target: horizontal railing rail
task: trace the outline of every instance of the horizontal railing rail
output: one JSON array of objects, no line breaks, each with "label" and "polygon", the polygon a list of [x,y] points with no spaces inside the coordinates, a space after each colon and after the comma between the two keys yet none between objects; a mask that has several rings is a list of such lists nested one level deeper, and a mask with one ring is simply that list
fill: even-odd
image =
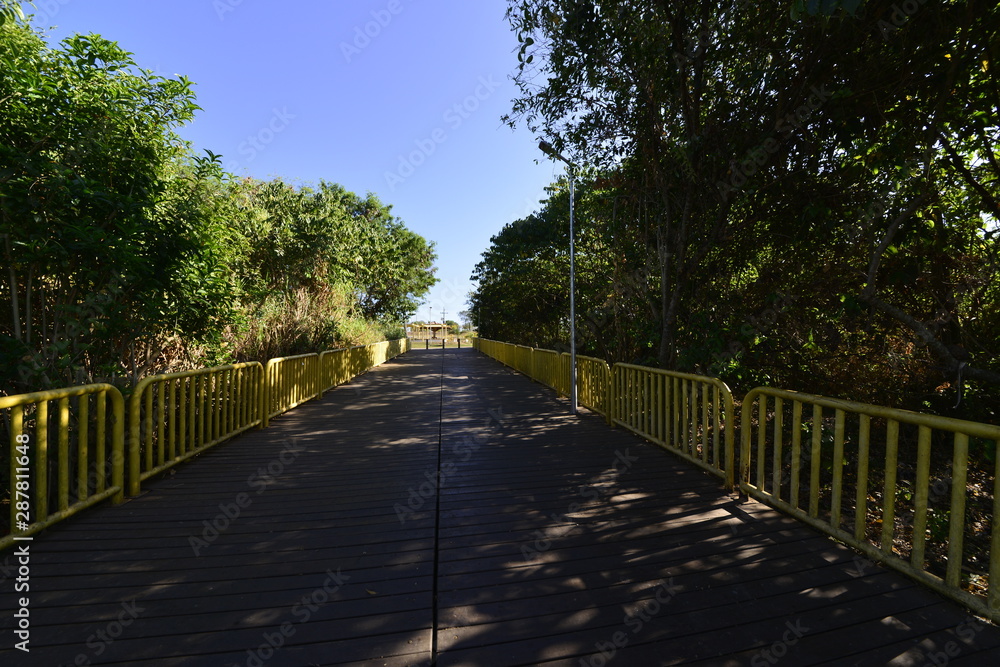
[{"label": "horizontal railing rail", "polygon": [[147,377],[137,385],[129,400],[129,495],[139,494],[141,482],[249,429],[262,424],[263,367],[257,362],[246,363]]},{"label": "horizontal railing rail", "polygon": [[[750,496],[786,512],[848,544],[874,560],[905,573],[995,621],[1000,621],[1000,453],[1000,427],[771,388],[757,388],[748,393],[742,406],[740,487]],[[970,508],[969,481],[982,488],[990,500],[987,507]],[[979,466],[970,480],[970,438],[984,461],[989,462],[988,450],[994,452],[992,464]],[[981,519],[969,522],[970,509]]]},{"label": "horizontal railing rail", "polygon": [[[0,412],[4,413],[4,427],[8,432],[6,452],[0,442],[0,453],[6,454],[7,486],[10,492],[9,532],[0,539],[0,550],[9,547],[19,538],[32,535],[48,527],[108,498],[121,503],[124,498],[124,400],[118,389],[107,383],[4,397],[0,397]],[[54,477],[55,489],[50,489],[50,477]],[[50,512],[53,502],[58,509]],[[54,401],[55,411],[49,410]]]},{"label": "horizontal railing rail", "polygon": [[[120,390],[104,383],[0,398],[0,491],[10,493],[10,524],[6,531],[0,519],[0,550],[109,497],[116,503],[141,492],[141,482],[251,428],[267,426],[268,420],[411,349],[409,340],[403,339],[345,349],[271,360],[266,367],[254,362],[147,377],[136,386],[126,405]],[[56,412],[50,411],[49,402],[56,402]]]},{"label": "horizontal railing rail", "polygon": [[724,479],[728,489],[734,488],[735,449],[734,442],[735,409],[733,396],[727,385],[719,379],[697,375],[674,372],[627,364],[615,364],[612,370],[612,422],[625,428],[671,451],[711,473]]}]

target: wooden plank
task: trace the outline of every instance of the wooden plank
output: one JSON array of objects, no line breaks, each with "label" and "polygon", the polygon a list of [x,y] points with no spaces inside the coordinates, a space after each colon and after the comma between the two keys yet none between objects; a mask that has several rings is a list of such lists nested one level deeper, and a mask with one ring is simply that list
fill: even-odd
[{"label": "wooden plank", "polygon": [[[3,664],[72,664],[78,658],[102,664],[215,665],[252,663],[255,654],[264,664],[441,665],[754,664],[791,628],[809,627],[793,644],[779,648],[788,664],[883,664],[922,664],[953,640],[958,654],[950,664],[982,664],[1000,648],[1000,630],[985,625],[970,638],[957,630],[968,615],[914,583],[875,565],[773,510],[726,496],[717,479],[593,416],[571,417],[565,400],[470,350],[413,352],[278,418],[269,430],[249,432],[146,485],[146,494],[119,507],[102,506],[52,528],[32,542],[32,662],[0,643]],[[191,543],[241,495],[252,500],[201,550]],[[118,622],[125,608],[142,608],[112,643],[93,642],[95,633]],[[10,578],[0,582],[0,611],[14,607]],[[12,614],[0,615],[0,636],[12,637]],[[276,650],[265,638],[284,637]]]}]

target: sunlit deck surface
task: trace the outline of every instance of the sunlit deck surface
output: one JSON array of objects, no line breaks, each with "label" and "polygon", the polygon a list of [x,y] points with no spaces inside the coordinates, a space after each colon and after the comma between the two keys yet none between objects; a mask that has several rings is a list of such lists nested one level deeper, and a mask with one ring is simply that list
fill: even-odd
[{"label": "sunlit deck surface", "polygon": [[1000,665],[1000,629],[973,622],[965,611],[776,512],[725,494],[718,480],[590,414],[572,419],[565,400],[470,349],[413,351],[275,420],[270,428],[245,434],[146,486],[146,494],[121,506],[104,505],[41,534],[30,545],[30,654],[13,650],[16,560],[10,551],[0,556],[6,578],[0,586],[0,665],[388,665],[711,665]]}]

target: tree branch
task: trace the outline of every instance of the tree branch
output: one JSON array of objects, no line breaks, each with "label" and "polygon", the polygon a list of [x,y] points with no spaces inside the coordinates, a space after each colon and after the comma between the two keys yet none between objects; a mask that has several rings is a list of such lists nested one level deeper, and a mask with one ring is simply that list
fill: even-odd
[{"label": "tree branch", "polygon": [[[962,363],[954,355],[947,345],[940,341],[924,323],[897,307],[883,301],[874,295],[862,294],[859,299],[892,318],[906,325],[917,334],[921,341],[925,343],[936,356],[947,365],[949,372],[957,374]],[[1000,386],[1000,373],[986,369],[966,365],[962,371],[963,376],[968,379]]]},{"label": "tree branch", "polygon": [[974,176],[945,135],[942,132],[939,136],[956,169],[966,183],[982,197],[984,210],[989,206],[992,206],[992,210],[986,210],[991,215],[1000,216],[1000,203]]},{"label": "tree branch", "polygon": [[901,224],[911,217],[927,200],[929,196],[925,194],[919,196],[902,212],[897,216],[889,226],[879,245],[874,251],[870,262],[866,280],[866,285],[862,295],[862,299],[870,297],[874,294],[875,286],[875,278],[881,263],[882,256],[891,243]]}]

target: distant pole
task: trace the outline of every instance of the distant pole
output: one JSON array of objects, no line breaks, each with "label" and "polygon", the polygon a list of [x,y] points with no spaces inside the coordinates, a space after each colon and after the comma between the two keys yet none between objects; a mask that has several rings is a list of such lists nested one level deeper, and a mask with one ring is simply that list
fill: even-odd
[{"label": "distant pole", "polygon": [[569,177],[570,187],[569,245],[570,263],[569,287],[570,315],[570,352],[571,362],[570,371],[571,401],[571,410],[574,415],[578,413],[577,367],[576,354],[575,289],[575,246],[574,223],[575,173],[577,169],[576,165],[568,160],[560,154],[546,141],[541,141],[538,148],[548,155],[565,163],[569,168],[567,172]]}]

